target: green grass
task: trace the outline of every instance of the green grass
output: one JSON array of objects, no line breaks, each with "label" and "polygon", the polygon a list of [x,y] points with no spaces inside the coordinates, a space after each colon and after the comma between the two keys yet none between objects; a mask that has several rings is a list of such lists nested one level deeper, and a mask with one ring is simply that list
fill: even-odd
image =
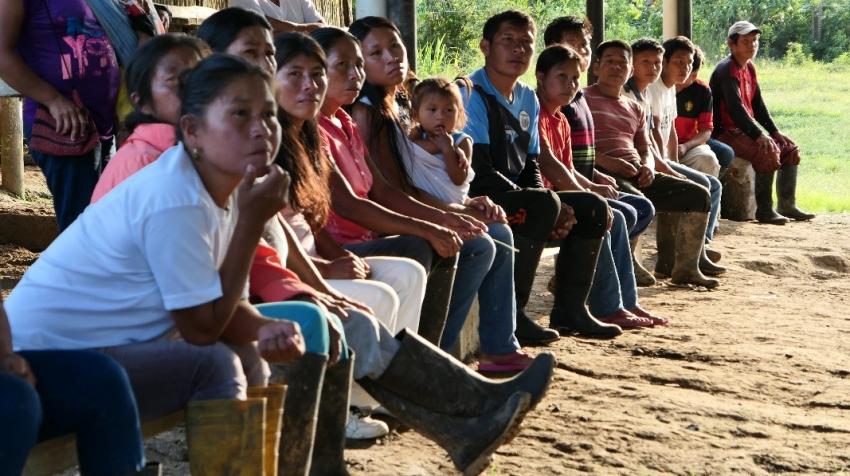
[{"label": "green grass", "polygon": [[850,67],[817,63],[790,65],[773,62],[758,63],[759,80],[764,98],[778,127],[799,144],[803,153],[798,186],[798,202],[802,207],[815,211],[850,211]]}]

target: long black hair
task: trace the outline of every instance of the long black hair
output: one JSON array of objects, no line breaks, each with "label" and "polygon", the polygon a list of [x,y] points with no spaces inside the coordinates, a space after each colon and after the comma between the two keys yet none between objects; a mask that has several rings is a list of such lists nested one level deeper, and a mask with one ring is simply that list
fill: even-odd
[{"label": "long black hair", "polygon": [[224,52],[237,37],[242,30],[251,27],[260,27],[273,32],[272,26],[266,18],[251,11],[236,7],[229,7],[221,10],[208,17],[198,28],[197,36],[208,44],[213,51],[219,53]]},{"label": "long black hair", "polygon": [[[330,208],[330,165],[323,151],[316,119],[306,120],[300,130],[296,130],[289,114],[278,106],[278,119],[281,124],[283,132],[280,148],[275,162],[291,174],[290,197],[293,208],[302,213],[314,232],[322,228],[327,220]],[[300,56],[306,56],[316,60],[327,70],[326,58],[322,48],[313,38],[300,33],[282,33],[275,38],[276,58],[278,70],[282,68],[290,61]]]},{"label": "long black hair", "polygon": [[[389,143],[390,150],[403,181],[402,188],[408,193],[415,190],[406,168],[403,158],[404,154],[412,155],[412,150],[405,133],[409,125],[409,118],[411,107],[410,100],[404,88],[398,88],[394,96],[385,88],[371,83],[367,77],[358,99],[366,98],[371,105],[370,109],[372,126],[366,142],[370,150],[374,150],[381,138],[386,137]],[[401,32],[393,22],[383,17],[369,16],[358,19],[349,26],[349,32],[362,43],[372,30],[380,28],[386,28],[391,30],[401,37]],[[394,103],[399,106],[402,117],[393,110]],[[350,112],[353,105],[347,108]]]},{"label": "long black hair", "polygon": [[134,109],[125,119],[126,128],[131,132],[139,125],[149,123],[161,123],[161,120],[141,111],[142,107],[152,102],[152,81],[160,61],[172,51],[180,48],[184,48],[194,51],[201,59],[205,56],[208,49],[201,40],[187,35],[170,33],[156,36],[140,47],[134,54],[127,66],[125,77],[128,93],[138,95],[134,103]]}]

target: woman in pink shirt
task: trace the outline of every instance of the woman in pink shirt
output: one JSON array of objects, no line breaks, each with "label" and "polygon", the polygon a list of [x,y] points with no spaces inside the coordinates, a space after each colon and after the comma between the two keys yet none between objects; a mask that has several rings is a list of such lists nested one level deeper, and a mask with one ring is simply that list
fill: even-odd
[{"label": "woman in pink shirt", "polygon": [[200,40],[186,35],[166,34],[152,39],[139,49],[127,67],[126,78],[131,100],[135,106],[134,110],[126,120],[126,126],[132,133],[106,167],[95,188],[90,202],[94,203],[131,175],[157,159],[163,151],[176,144],[175,126],[180,118],[180,101],[178,97],[179,76],[185,71],[194,67],[205,55],[206,48]]}]

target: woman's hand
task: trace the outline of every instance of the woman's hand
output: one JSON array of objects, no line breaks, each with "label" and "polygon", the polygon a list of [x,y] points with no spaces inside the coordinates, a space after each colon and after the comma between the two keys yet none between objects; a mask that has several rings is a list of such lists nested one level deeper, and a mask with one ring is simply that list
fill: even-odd
[{"label": "woman's hand", "polygon": [[52,100],[48,101],[45,105],[56,122],[56,132],[64,136],[69,135],[73,141],[87,132],[88,118],[86,111],[61,94],[58,93]]},{"label": "woman's hand", "polygon": [[298,324],[294,322],[286,320],[276,320],[265,325],[259,329],[257,333],[258,343],[258,348],[262,357],[269,362],[276,362],[280,363],[292,361],[304,355],[306,349],[303,337]]},{"label": "woman's hand", "polygon": [[368,279],[371,272],[369,265],[365,260],[350,252],[345,255],[328,262],[323,265],[321,271],[322,276],[327,279]]},{"label": "woman's hand", "polygon": [[486,225],[477,219],[470,216],[459,213],[451,212],[446,212],[443,216],[443,220],[442,225],[458,234],[461,239],[465,240],[474,238],[486,232]]},{"label": "woman's hand", "polygon": [[426,239],[434,250],[442,257],[449,257],[457,254],[463,243],[459,235],[450,229],[437,225],[427,223],[422,238]]},{"label": "woman's hand", "polygon": [[17,376],[25,380],[34,386],[36,384],[36,380],[26,360],[18,354],[11,353],[0,356],[0,372],[7,373]]},{"label": "woman's hand", "polygon": [[268,172],[261,181],[256,181],[260,172],[252,164],[246,167],[245,175],[239,187],[237,202],[241,217],[253,220],[254,222],[263,224],[288,204],[288,196],[290,181],[289,174],[276,164],[272,164],[269,168]]},{"label": "woman's hand", "polygon": [[489,222],[507,223],[506,215],[502,207],[496,204],[487,196],[479,196],[477,197],[467,199],[466,206],[470,209],[478,212],[477,218],[482,221]]}]

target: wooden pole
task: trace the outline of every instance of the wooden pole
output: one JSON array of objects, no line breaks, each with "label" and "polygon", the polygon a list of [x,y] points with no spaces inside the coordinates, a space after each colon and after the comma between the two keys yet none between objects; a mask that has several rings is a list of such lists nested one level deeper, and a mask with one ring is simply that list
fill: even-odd
[{"label": "wooden pole", "polygon": [[394,22],[398,27],[401,33],[407,52],[410,69],[416,71],[417,35],[416,8],[416,0],[394,0],[387,2],[387,8],[388,18]]},{"label": "wooden pole", "polygon": [[676,36],[679,34],[679,27],[678,22],[679,18],[678,13],[678,6],[679,0],[663,0],[663,41]]},{"label": "wooden pole", "polygon": [[22,103],[20,98],[5,96],[0,98],[0,167],[2,167],[2,187],[16,196],[22,196],[24,192],[23,132],[22,119]]},{"label": "wooden pole", "polygon": [[678,34],[693,40],[692,13],[692,0],[678,0],[677,17],[678,15]]},{"label": "wooden pole", "polygon": [[[591,42],[591,50],[594,51],[598,45],[604,41],[605,35],[605,25],[604,0],[586,0],[586,16],[593,26],[593,30]],[[596,79],[590,68],[588,68],[587,79],[589,85],[595,83]]]}]

